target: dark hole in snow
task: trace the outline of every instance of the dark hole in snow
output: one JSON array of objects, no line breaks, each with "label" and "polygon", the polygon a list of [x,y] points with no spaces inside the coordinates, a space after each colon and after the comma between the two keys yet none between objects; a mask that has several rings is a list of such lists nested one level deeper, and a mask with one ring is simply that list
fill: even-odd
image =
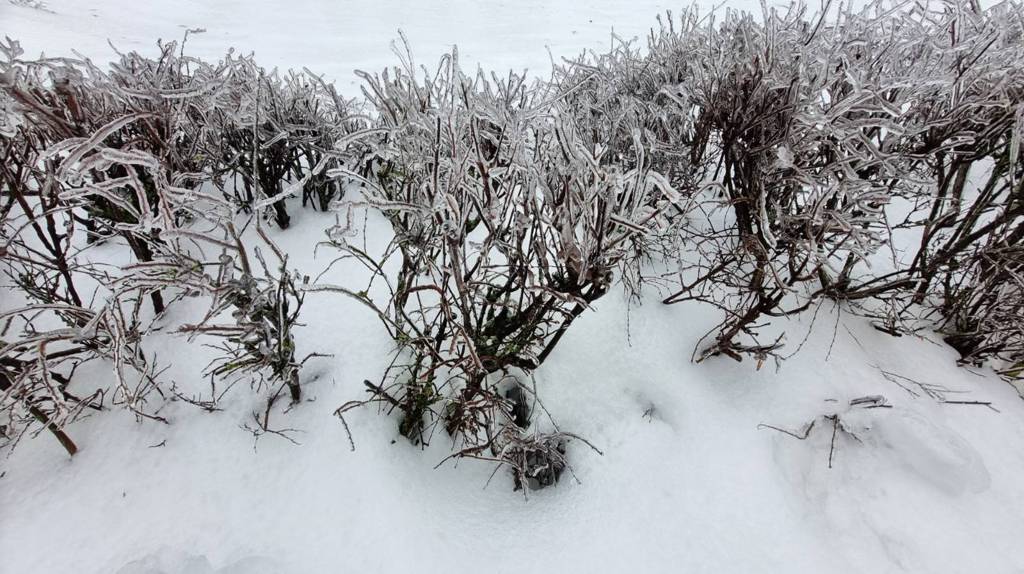
[{"label": "dark hole in snow", "polygon": [[514,423],[520,428],[525,429],[529,427],[530,421],[530,408],[528,404],[526,394],[518,384],[509,389],[505,394],[505,398],[511,402],[511,415]]}]

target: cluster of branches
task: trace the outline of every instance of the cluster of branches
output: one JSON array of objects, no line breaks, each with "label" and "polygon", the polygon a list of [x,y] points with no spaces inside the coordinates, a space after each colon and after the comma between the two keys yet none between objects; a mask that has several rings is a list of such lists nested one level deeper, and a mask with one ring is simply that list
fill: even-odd
[{"label": "cluster of branches", "polygon": [[[463,75],[455,54],[445,57],[436,71],[417,70],[406,49],[402,66],[378,76],[363,75],[365,100],[377,111],[377,127],[386,130],[357,173],[341,170],[338,175],[362,181],[369,203],[388,217],[396,236],[382,256],[372,256],[334,235],[334,245],[374,273],[364,291],[330,286],[373,307],[400,345],[395,361],[380,384],[369,383],[370,401],[401,412],[400,432],[416,441],[425,441],[440,423],[458,444],[455,455],[504,461],[520,480],[530,467],[500,454],[524,434],[514,423],[521,406],[500,395],[504,381],[528,376],[546,358],[574,319],[607,290],[616,267],[634,294],[647,280],[666,285],[666,276],[645,276],[645,262],[669,256],[680,262],[679,283],[663,301],[712,303],[727,315],[694,356],[777,358],[783,338],[760,340],[764,319],[801,313],[827,299],[840,302],[894,335],[926,325],[941,330],[966,361],[1001,360],[1007,374],[1019,373],[1022,359],[1020,248],[1024,226],[1019,139],[1024,84],[1021,7],[1006,3],[984,11],[972,4],[949,2],[935,6],[885,7],[882,3],[808,16],[802,4],[753,16],[728,11],[722,21],[688,12],[651,32],[645,53],[622,41],[606,54],[588,54],[556,67],[551,81],[529,84],[522,76]],[[376,304],[368,295],[378,279],[386,285],[387,304]],[[390,258],[401,259],[398,277],[391,282],[383,269]]]},{"label": "cluster of branches", "polygon": [[[727,317],[697,352],[698,361],[712,355],[774,357],[783,339],[760,340],[757,333],[765,318],[795,315],[829,298],[876,319],[880,329],[896,334],[923,326],[938,327],[967,362],[998,358],[1008,374],[1019,373],[1022,356],[1020,251],[1024,234],[1024,163],[1020,146],[1024,73],[1024,13],[1018,3],[1003,3],[986,10],[964,1],[888,7],[882,3],[821,13],[808,17],[802,4],[764,11],[761,18],[729,11],[721,21],[689,11],[652,31],[643,55],[624,42],[606,55],[581,57],[556,69],[556,82],[566,91],[590,79],[571,95],[573,113],[586,119],[630,119],[609,125],[640,125],[655,162],[696,211],[667,215],[674,228],[647,248],[680,260],[679,282],[663,302],[702,301],[721,307]],[[592,138],[614,148],[626,142],[625,130],[592,130]],[[664,275],[641,278],[665,283]]]},{"label": "cluster of branches", "polygon": [[[3,191],[0,254],[5,275],[24,305],[4,309],[0,347],[0,423],[4,436],[16,440],[37,423],[56,434],[71,454],[77,449],[62,429],[87,409],[102,409],[111,385],[81,381],[89,393],[72,395],[73,374],[81,363],[98,359],[112,363],[116,381],[112,404],[122,404],[140,417],[167,422],[145,403],[152,391],[211,407],[213,401],[171,393],[158,382],[155,361],[142,345],[171,302],[187,295],[206,295],[213,303],[200,324],[178,326],[182,333],[220,337],[222,354],[208,369],[212,378],[252,378],[254,388],[271,387],[270,404],[286,388],[293,402],[302,398],[292,329],[298,324],[303,276],[288,269],[286,257],[263,230],[264,214],[283,228],[289,222],[285,198],[302,193],[304,203],[326,210],[342,189],[323,172],[341,161],[335,145],[348,145],[341,134],[358,131],[359,121],[348,116],[348,106],[327,83],[309,74],[290,73],[284,80],[231,53],[217,65],[186,57],[175,43],[161,45],[157,59],[126,53],[105,73],[87,60],[60,58],[25,60],[18,42],[0,43],[0,112],[0,185]],[[89,252],[102,243],[126,243],[136,261],[124,266],[102,265]],[[247,226],[278,261],[268,265],[259,247],[243,243]],[[234,227],[239,216],[247,222],[240,233]],[[144,299],[151,301],[152,313],[144,311]],[[231,324],[217,324],[228,313]]]},{"label": "cluster of branches", "polygon": [[[24,60],[16,42],[1,43],[0,137],[4,270],[26,303],[2,315],[2,413],[5,429],[33,419],[70,443],[60,429],[89,407],[102,408],[106,387],[72,396],[71,378],[78,364],[96,358],[116,365],[116,399],[142,417],[160,418],[144,401],[150,391],[162,392],[144,338],[174,299],[198,292],[213,302],[202,322],[178,327],[191,336],[220,336],[223,353],[207,370],[212,378],[249,378],[272,397],[257,421],[263,433],[277,397],[302,398],[293,332],[306,291],[340,292],[373,309],[397,344],[392,363],[364,400],[344,404],[338,413],[369,402],[400,413],[400,434],[424,444],[442,427],[453,440],[454,456],[489,459],[510,466],[518,484],[550,485],[567,466],[565,443],[574,436],[535,416],[540,401],[530,380],[578,317],[609,290],[618,275],[633,296],[648,282],[670,291],[663,301],[712,303],[726,314],[694,356],[777,357],[783,338],[762,340],[765,319],[801,313],[829,299],[875,319],[878,327],[895,335],[925,326],[939,329],[967,362],[994,361],[1008,377],[1024,372],[1024,151],[1024,8],[1009,2],[985,9],[961,0],[923,5],[833,7],[810,16],[800,3],[754,16],[727,11],[721,19],[691,11],[660,21],[643,50],[618,39],[610,51],[563,61],[547,81],[462,71],[455,51],[430,70],[416,66],[406,45],[399,66],[364,79],[363,102],[343,100],[331,85],[309,72],[280,74],[232,52],[216,64],[186,57],[177,44],[162,45],[155,59],[127,53],[107,71],[78,59]],[[330,229],[329,244],[371,272],[365,287],[308,284],[266,234],[264,224],[289,227],[288,196],[320,210],[339,209],[344,185],[361,186],[363,203],[387,218],[395,237],[380,254],[349,242],[349,227]],[[126,243],[136,261],[119,269],[82,255],[102,241]],[[216,398],[178,397],[215,409]],[[680,266],[669,275],[650,271],[665,262]]]},{"label": "cluster of branches", "polygon": [[[367,202],[385,215],[396,235],[382,255],[371,255],[334,233],[332,243],[347,258],[358,260],[372,272],[372,283],[360,292],[341,286],[317,287],[346,293],[373,307],[398,343],[398,351],[381,384],[370,384],[371,401],[401,412],[400,432],[416,442],[426,442],[440,424],[456,443],[456,456],[496,460],[512,467],[519,483],[536,476],[540,468],[564,468],[564,433],[542,434],[531,424],[523,381],[548,357],[573,321],[610,288],[615,267],[635,249],[633,239],[678,198],[665,177],[650,167],[639,132],[620,152],[588,142],[556,86],[530,83],[514,73],[504,77],[463,74],[455,52],[443,58],[436,72],[417,71],[408,55],[401,66],[377,76],[364,75],[366,100],[377,110],[377,128],[384,132],[360,174],[343,174],[363,182]],[[368,294],[375,282],[384,283],[386,303],[374,303]],[[606,158],[612,153],[631,153],[631,168]],[[391,278],[383,269],[392,256],[400,263],[397,277]],[[341,412],[366,402],[359,400],[344,406]]]},{"label": "cluster of branches", "polygon": [[301,192],[303,204],[326,212],[343,193],[339,182],[326,176],[325,169],[341,167],[343,156],[336,150],[356,141],[365,120],[354,113],[354,104],[341,98],[332,86],[310,72],[297,73],[290,71],[282,77],[277,71],[268,72],[256,64],[251,56],[234,58],[230,53],[221,65],[227,67],[228,88],[223,93],[224,100],[192,123],[199,130],[200,152],[208,162],[207,168],[216,187],[245,211],[271,206],[273,220],[281,229],[290,226],[290,217],[283,199]]},{"label": "cluster of branches", "polygon": [[[455,454],[505,462],[521,483],[532,467],[506,450],[525,435],[515,422],[522,406],[500,394],[504,381],[528,376],[546,358],[576,317],[607,290],[613,269],[619,268],[634,293],[649,279],[665,284],[665,276],[644,276],[645,262],[670,256],[680,262],[679,283],[663,301],[712,303],[727,315],[695,357],[777,358],[783,339],[760,340],[764,319],[797,314],[830,299],[877,320],[878,328],[896,334],[925,325],[940,329],[968,362],[997,358],[1011,376],[1022,368],[1020,246],[1024,237],[1020,149],[1024,18],[1019,4],[1002,4],[986,11],[963,2],[885,8],[882,3],[808,16],[802,4],[753,16],[728,11],[721,21],[689,12],[651,32],[645,53],[622,41],[606,54],[589,54],[556,67],[552,81],[529,84],[521,76],[468,76],[459,71],[456,54],[444,58],[436,71],[418,70],[407,55],[401,67],[365,79],[364,93],[385,132],[359,173],[340,173],[363,183],[369,203],[389,218],[396,239],[376,258],[335,235],[335,247],[366,265],[375,278],[363,291],[331,287],[374,307],[400,346],[394,363],[380,384],[367,383],[372,402],[402,413],[400,432],[422,442],[441,424],[457,444]],[[368,295],[379,278],[386,285],[387,304],[372,303]],[[400,258],[398,278],[389,282],[384,262]],[[547,447],[541,466],[559,457]]]}]

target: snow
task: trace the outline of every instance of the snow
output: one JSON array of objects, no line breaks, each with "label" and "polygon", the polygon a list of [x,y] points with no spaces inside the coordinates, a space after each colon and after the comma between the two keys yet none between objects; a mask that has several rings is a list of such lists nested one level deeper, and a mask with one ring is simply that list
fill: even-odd
[{"label": "snow", "polygon": [[[386,366],[391,342],[371,311],[341,296],[309,294],[296,335],[299,351],[335,354],[309,362],[301,375],[308,399],[277,420],[299,444],[271,435],[256,440],[243,426],[262,400],[243,387],[232,389],[221,412],[209,413],[176,401],[161,411],[173,424],[140,423],[117,409],[90,417],[69,429],[82,451],[71,460],[47,434],[23,443],[0,464],[0,572],[154,574],[365,572],[1011,572],[1024,570],[1024,482],[1024,405],[1014,389],[985,370],[957,368],[956,353],[935,337],[890,337],[825,302],[820,310],[774,324],[787,332],[787,353],[803,347],[779,367],[715,358],[696,365],[689,360],[697,340],[720,320],[717,310],[695,304],[663,306],[653,291],[636,307],[615,289],[575,324],[536,376],[540,396],[560,427],[585,437],[603,451],[603,457],[578,442],[570,444],[570,459],[579,484],[566,475],[557,487],[521,496],[502,472],[485,488],[493,466],[475,460],[433,468],[450,452],[443,435],[424,451],[397,436],[397,421],[365,408],[346,415],[357,447],[354,453],[334,409],[363,394],[362,380],[376,380]],[[512,66],[542,71],[548,60],[545,44],[556,57],[606,44],[611,27],[624,36],[642,35],[665,4],[598,1],[584,3],[378,2],[163,2],[49,0],[50,12],[0,5],[0,33],[20,39],[28,50],[61,56],[74,48],[101,62],[111,57],[107,36],[121,49],[147,49],[157,37],[180,38],[186,26],[207,28],[187,45],[192,54],[214,59],[230,46],[255,52],[263,65],[302,66],[324,73],[347,95],[359,95],[350,70],[395,63],[386,46],[401,26],[425,63],[457,41],[463,58],[500,70]],[[312,251],[334,219],[293,205],[291,229],[273,233],[295,267],[315,276],[334,258],[329,250]],[[187,392],[210,392],[200,375],[212,352],[165,331],[148,342],[170,379]],[[994,407],[946,404],[912,395],[882,375],[882,370],[961,392],[950,399],[991,402]],[[202,300],[186,300],[171,308],[166,324],[178,324],[204,311]],[[365,279],[356,268],[341,264],[324,276],[323,282],[360,285]],[[367,217],[367,242],[378,249],[387,241],[386,223],[372,213]],[[850,407],[852,398],[882,394],[893,408]],[[806,441],[758,425],[796,431],[817,419]],[[83,366],[82,377],[109,377],[102,364]],[[829,469],[833,414],[842,423]],[[123,247],[108,245],[96,256],[128,257]]]},{"label": "snow", "polygon": [[[629,2],[520,0],[516,1],[446,0],[425,3],[406,0],[291,0],[287,2],[262,0],[195,0],[134,2],[130,0],[46,0],[46,7],[57,14],[0,4],[3,32],[21,40],[27,53],[67,54],[73,48],[103,63],[115,56],[111,44],[121,51],[150,49],[158,38],[168,41],[181,39],[187,29],[203,29],[207,32],[189,37],[189,54],[215,60],[232,48],[244,53],[255,51],[262,66],[307,67],[337,84],[341,92],[357,97],[359,84],[353,70],[377,71],[398,62],[388,47],[400,28],[407,36],[419,63],[431,65],[456,44],[466,67],[482,64],[490,70],[527,69],[542,75],[549,71],[551,58],[571,57],[587,49],[602,49],[610,45],[612,31],[624,38],[643,37],[665,10],[679,11],[683,4],[651,0]],[[739,0],[729,6],[761,12],[758,0]]]}]

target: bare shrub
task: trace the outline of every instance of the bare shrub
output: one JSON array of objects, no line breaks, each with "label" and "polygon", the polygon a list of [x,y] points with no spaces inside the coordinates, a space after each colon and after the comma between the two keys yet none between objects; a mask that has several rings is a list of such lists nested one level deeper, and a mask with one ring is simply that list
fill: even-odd
[{"label": "bare shrub", "polygon": [[[113,399],[143,418],[161,418],[145,399],[162,391],[141,342],[172,301],[192,293],[210,298],[211,309],[198,324],[177,327],[193,336],[217,336],[222,354],[207,370],[212,379],[251,380],[253,389],[270,393],[253,433],[267,433],[274,404],[286,391],[294,403],[303,397],[293,333],[306,291],[341,293],[374,310],[397,344],[392,363],[378,383],[366,382],[370,399],[343,404],[338,413],[369,402],[400,414],[399,433],[425,443],[440,426],[453,438],[453,457],[485,458],[509,466],[518,484],[550,485],[566,467],[564,432],[542,433],[521,384],[550,356],[571,325],[619,279],[636,299],[645,283],[668,289],[665,304],[696,301],[719,307],[725,319],[699,343],[693,357],[777,358],[785,336],[764,337],[769,319],[794,315],[830,299],[893,334],[937,328],[967,363],[991,362],[1007,377],[1024,373],[1022,106],[1024,87],[1022,7],[1008,2],[985,10],[963,0],[891,10],[882,3],[810,15],[802,4],[764,10],[760,19],[741,13],[668,15],[647,38],[647,51],[617,39],[606,54],[587,53],[556,66],[550,81],[462,71],[455,51],[432,70],[417,68],[406,45],[400,66],[376,75],[362,74],[364,101],[350,101],[313,73],[266,71],[251,57],[230,53],[214,64],[188,57],[179,43],[161,44],[155,58],[123,53],[108,71],[76,57],[26,60],[17,42],[0,42],[0,206],[3,271],[23,301],[0,315],[0,413],[7,436],[21,436],[34,420],[73,452],[76,446],[61,429],[88,408],[102,408],[107,389],[76,398],[71,375],[83,361],[107,360],[116,371]],[[353,244],[342,225],[329,231],[329,244],[371,272],[363,287],[309,284],[263,230],[264,219],[289,227],[289,197],[320,210],[336,209],[346,185],[360,185],[365,206],[385,216],[395,235],[381,254]],[[81,254],[106,240],[126,242],[136,261],[116,269],[93,264]],[[255,228],[258,239],[246,246],[244,230]],[[217,396],[187,400],[210,408]]]},{"label": "bare shrub", "polygon": [[325,169],[340,167],[344,157],[335,147],[345,148],[348,137],[360,130],[365,122],[353,113],[353,104],[339,97],[333,87],[311,73],[288,72],[283,78],[276,70],[269,72],[256,64],[252,56],[233,57],[230,53],[222,64],[227,68],[230,81],[225,104],[207,108],[203,118],[200,138],[204,155],[210,158],[210,168],[213,181],[221,191],[244,211],[272,209],[274,222],[283,229],[291,225],[285,199],[301,192],[303,205],[310,204],[321,210],[328,210],[332,201],[341,197],[342,189],[339,183],[325,175]]},{"label": "bare shrub", "polygon": [[[610,287],[614,268],[631,249],[631,241],[657,214],[658,198],[678,199],[665,178],[635,158],[631,170],[605,160],[606,147],[586,144],[570,111],[561,101],[564,93],[532,85],[512,73],[506,78],[462,75],[454,54],[443,59],[438,71],[420,83],[411,64],[368,80],[367,97],[379,112],[381,125],[387,129],[383,147],[372,162],[371,179],[364,180],[368,203],[380,209],[392,223],[397,238],[379,260],[342,240],[333,241],[337,248],[361,261],[388,285],[389,304],[375,307],[400,345],[396,361],[380,385],[371,385],[375,400],[403,411],[401,433],[421,441],[440,420],[468,457],[489,449],[495,455],[522,432],[514,422],[513,404],[497,392],[495,377],[530,373],[548,357],[571,324]],[[394,282],[383,273],[381,262],[395,253],[401,257],[401,268]],[[321,287],[341,291],[367,302],[366,295],[338,287]],[[642,156],[643,144],[637,136],[629,149]]]},{"label": "bare shrub", "polygon": [[[219,327],[229,356],[215,369],[215,375],[269,377],[271,386],[287,388],[294,401],[301,397],[293,335],[302,296],[281,252],[260,229],[259,234],[280,260],[278,268],[265,265],[258,249],[253,252],[264,271],[255,274],[247,261],[249,250],[234,231],[235,206],[201,189],[218,171],[206,145],[212,128],[206,121],[232,105],[245,87],[232,75],[240,65],[230,57],[215,66],[181,55],[174,44],[162,45],[155,61],[130,52],[105,73],[86,60],[56,59],[25,61],[16,42],[3,43],[2,127],[0,181],[3,186],[2,256],[6,275],[30,302],[4,311],[2,415],[8,420],[6,435],[20,438],[33,419],[55,434],[72,454],[76,447],[62,429],[88,407],[101,409],[109,390],[102,386],[82,400],[71,394],[72,375],[79,364],[98,358],[111,363],[116,374],[111,404],[124,406],[140,417],[166,421],[145,404],[150,392],[166,395],[157,382],[153,360],[143,352],[141,343],[152,327],[141,311],[141,297],[150,297],[158,320],[169,302],[186,294],[212,297],[211,318],[229,307],[235,310],[235,325]],[[302,172],[292,174],[300,188],[336,160],[333,137],[350,128],[338,120],[345,106],[322,81],[314,97],[304,100],[307,114],[287,125],[303,138]],[[138,260],[119,269],[96,265],[85,255],[100,239],[123,238]],[[308,86],[292,75],[288,84],[297,103]],[[329,185],[316,188],[322,208],[338,190]],[[284,199],[261,197],[251,206],[258,211]],[[319,104],[328,94],[336,112],[320,111]],[[204,251],[221,251],[221,258],[205,262]],[[280,84],[271,85],[278,97],[287,90]]]},{"label": "bare shrub", "polygon": [[[902,11],[884,11],[873,5],[829,19],[817,14],[807,21],[801,4],[765,12],[762,21],[728,11],[721,23],[684,13],[679,29],[664,25],[651,36],[646,65],[630,64],[641,70],[670,70],[661,92],[675,115],[692,118],[688,169],[693,177],[676,177],[683,194],[695,198],[704,217],[681,218],[682,234],[675,247],[682,262],[680,285],[664,302],[701,301],[720,306],[727,316],[697,357],[753,355],[760,362],[777,352],[783,339],[762,341],[756,336],[764,318],[800,313],[827,296],[848,303],[853,311],[879,318],[880,328],[894,333],[918,326],[931,307],[948,318],[925,323],[948,331],[951,345],[977,345],[980,321],[965,317],[989,307],[1002,327],[989,320],[985,329],[997,339],[1006,339],[1005,319],[1014,312],[1012,270],[1006,269],[998,291],[985,288],[969,270],[983,260],[986,242],[1005,255],[1020,214],[1011,198],[1019,152],[1014,129],[1021,84],[1016,70],[1004,69],[1019,50],[1019,8],[1005,4],[985,12],[970,4],[948,3],[936,9],[920,6]],[[916,232],[922,239],[908,259],[898,254],[904,240]],[[993,165],[979,193],[972,193],[970,174],[981,174],[984,165]],[[994,307],[980,301],[1001,301]]]},{"label": "bare shrub", "polygon": [[[23,118],[18,139],[39,154],[38,160],[60,163],[54,175],[64,184],[78,189],[73,200],[77,217],[86,225],[92,239],[116,235],[126,241],[139,262],[150,262],[164,246],[158,232],[150,223],[153,218],[175,218],[174,208],[161,203],[167,197],[161,190],[195,183],[200,166],[195,161],[195,142],[187,137],[188,110],[213,83],[212,75],[190,75],[186,70],[197,62],[175,55],[175,43],[162,46],[159,60],[148,60],[134,53],[123,56],[108,75],[87,60],[55,59],[22,61],[20,46],[13,42],[2,48],[7,61],[3,65],[5,94]],[[160,291],[150,293],[155,313],[161,313],[165,306]],[[153,181],[155,174],[164,177],[165,181]],[[29,162],[25,169],[35,169]]]},{"label": "bare shrub", "polygon": [[[183,332],[211,335],[223,338],[222,355],[207,369],[211,375],[222,378],[253,378],[253,387],[262,388],[265,375],[273,396],[286,387],[294,404],[302,399],[293,330],[296,325],[305,294],[296,286],[296,275],[287,269],[287,260],[265,235],[261,234],[279,259],[277,268],[270,268],[258,248],[252,252],[262,272],[254,270],[246,249],[232,228],[231,232],[238,248],[234,251],[225,250],[217,267],[219,275],[209,283],[213,304],[201,323],[182,327]],[[209,323],[228,310],[234,320],[231,325]]]}]

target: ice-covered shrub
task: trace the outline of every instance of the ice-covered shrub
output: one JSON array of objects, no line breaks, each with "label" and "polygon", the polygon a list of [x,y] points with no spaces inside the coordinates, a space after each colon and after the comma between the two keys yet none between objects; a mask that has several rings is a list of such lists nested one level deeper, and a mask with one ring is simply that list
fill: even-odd
[{"label": "ice-covered shrub", "polygon": [[[634,297],[648,281],[671,289],[664,302],[697,301],[714,305],[726,314],[698,355],[767,358],[779,350],[783,338],[761,340],[766,319],[799,313],[830,299],[895,334],[922,328],[938,329],[967,362],[996,361],[1003,374],[1019,377],[1024,361],[1021,266],[1024,231],[1022,132],[1024,89],[1021,6],[952,1],[890,10],[881,2],[822,16],[797,3],[754,16],[728,11],[720,18],[691,11],[666,19],[648,36],[646,52],[618,39],[609,52],[564,61],[547,81],[462,71],[454,51],[433,71],[417,68],[406,48],[401,66],[364,79],[363,102],[343,100],[331,85],[308,71],[280,74],[232,52],[214,64],[185,56],[176,43],[162,44],[155,58],[125,53],[107,72],[80,58],[25,60],[17,42],[0,43],[0,182],[4,273],[28,304],[5,316],[1,410],[9,420],[35,420],[56,433],[94,399],[76,399],[67,391],[75,365],[90,359],[110,360],[119,371],[117,399],[144,417],[144,397],[157,386],[139,343],[149,327],[138,302],[149,296],[156,314],[186,292],[211,298],[211,312],[186,332],[221,337],[223,355],[208,373],[271,389],[262,430],[277,396],[302,397],[292,329],[306,290],[341,292],[374,309],[396,342],[394,361],[379,383],[366,383],[373,402],[400,413],[399,431],[415,441],[426,441],[439,425],[455,438],[455,456],[487,458],[510,466],[519,483],[549,484],[565,467],[565,433],[543,434],[527,405],[525,379],[544,362],[576,319],[620,278]],[[296,195],[319,211],[336,208],[347,185],[359,185],[366,205],[385,216],[395,235],[383,253],[367,253],[339,228],[330,231],[330,244],[371,271],[366,286],[308,285],[259,226],[266,215],[282,228],[292,224],[286,200]],[[137,260],[119,269],[100,269],[80,255],[105,237],[125,241]],[[277,261],[269,266],[234,224],[255,230]],[[652,265],[678,265],[678,273],[651,272]]]},{"label": "ice-covered shrub", "polygon": [[[921,304],[938,304],[946,317],[964,316],[955,297],[948,290],[967,281],[964,271],[972,265],[995,230],[1010,234],[1017,216],[1010,192],[1019,147],[1012,150],[1021,83],[1017,69],[1008,70],[1006,62],[1019,60],[1019,20],[1010,16],[1018,8],[1004,5],[985,12],[969,4],[951,3],[938,7],[917,6],[903,11],[887,11],[874,4],[827,18],[817,14],[808,19],[801,4],[765,12],[761,20],[728,11],[721,22],[685,13],[678,28],[664,25],[651,35],[646,62],[627,66],[644,71],[645,84],[661,77],[662,107],[670,110],[654,117],[687,117],[688,176],[673,176],[682,194],[695,200],[702,215],[679,219],[681,233],[674,246],[682,265],[680,285],[664,302],[710,301],[728,314],[699,357],[722,354],[738,359],[745,353],[762,360],[780,348],[782,338],[763,342],[756,336],[763,319],[802,312],[827,297],[849,303],[853,311],[883,317],[885,330],[896,331],[891,322],[921,318]],[[971,193],[969,173],[979,174],[987,161],[996,166],[981,194]],[[910,259],[896,256],[910,231],[923,235]],[[651,94],[650,86],[634,93]]]},{"label": "ice-covered shrub", "polygon": [[1024,155],[1020,146],[1022,119],[1020,102],[1024,99],[1024,71],[1018,63],[1024,58],[1021,6],[1005,3],[983,11],[972,5],[951,3],[935,11],[914,11],[892,24],[898,35],[907,93],[896,117],[900,146],[878,150],[899,155],[903,171],[889,177],[899,183],[892,186],[907,206],[901,218],[891,222],[896,242],[900,234],[912,238],[905,255],[882,273],[873,270],[842,280],[841,297],[857,299],[886,297],[888,314],[878,318],[888,330],[905,330],[920,325],[937,328],[968,363],[997,358],[1010,367],[1020,361],[1023,337],[1019,248],[1024,238],[1024,206],[1021,202]]},{"label": "ice-covered shrub", "polygon": [[[256,389],[267,385],[274,396],[286,387],[293,403],[302,398],[299,376],[300,365],[296,358],[296,349],[292,330],[297,324],[304,296],[296,284],[297,275],[287,269],[287,258],[281,258],[276,269],[269,268],[260,250],[253,251],[262,272],[254,270],[246,249],[241,248],[233,252],[224,252],[217,267],[219,274],[210,284],[214,302],[204,321],[197,325],[188,325],[183,328],[186,332],[197,334],[201,333],[222,338],[224,343],[218,346],[224,352],[208,369],[211,375],[228,379],[251,378]],[[216,324],[211,321],[228,311],[234,322],[227,324]]]},{"label": "ice-covered shrub", "polygon": [[[163,421],[146,402],[152,391],[161,392],[155,383],[153,359],[145,354],[140,344],[148,326],[140,317],[142,297],[149,291],[113,292],[96,288],[110,282],[110,272],[83,255],[91,247],[84,239],[83,221],[74,196],[79,190],[67,182],[57,161],[46,158],[36,146],[41,142],[33,133],[20,128],[0,141],[0,154],[5,159],[0,169],[0,188],[5,199],[0,218],[0,260],[3,274],[20,293],[22,301],[4,300],[11,304],[0,312],[0,418],[6,437],[14,443],[37,422],[54,434],[71,455],[78,449],[62,428],[88,409],[100,409],[106,400],[133,411],[138,417]],[[71,389],[73,375],[78,366],[94,359],[111,363],[114,385],[77,385],[87,393]]]},{"label": "ice-covered shrub", "polygon": [[[453,54],[421,83],[411,65],[368,80],[367,95],[387,132],[365,186],[368,202],[386,214],[397,235],[383,259],[397,252],[402,265],[395,281],[379,271],[392,296],[380,311],[399,346],[398,358],[381,385],[372,387],[377,400],[405,411],[400,430],[414,440],[425,440],[438,421],[462,444],[461,456],[478,456],[487,450],[498,454],[508,436],[520,436],[512,403],[498,393],[496,378],[533,372],[550,354],[573,321],[610,288],[614,268],[631,248],[630,240],[657,215],[658,198],[677,198],[665,178],[638,160],[631,169],[605,160],[606,147],[585,144],[577,123],[557,92],[512,74],[506,78],[464,75]],[[335,246],[381,271],[381,263],[338,237]],[[643,144],[637,134],[632,153],[643,154]]]},{"label": "ice-covered shrub", "polygon": [[[28,302],[5,310],[2,352],[4,376],[0,407],[8,436],[19,437],[33,418],[56,434],[71,452],[75,447],[62,429],[87,407],[102,408],[111,389],[113,406],[122,404],[141,417],[163,420],[145,405],[151,391],[164,395],[140,343],[151,328],[139,305],[143,296],[150,297],[158,317],[171,301],[186,294],[211,296],[215,310],[235,309],[235,324],[222,329],[230,357],[217,367],[216,374],[270,378],[271,386],[287,388],[295,401],[301,397],[292,334],[302,296],[295,287],[295,276],[286,267],[258,274],[249,269],[246,254],[250,251],[233,232],[234,206],[201,189],[215,174],[216,165],[204,146],[212,126],[206,122],[239,95],[232,59],[213,65],[179,55],[174,44],[162,46],[156,61],[131,52],[104,73],[88,61],[69,59],[24,60],[17,42],[3,43],[2,122],[0,181],[3,190],[1,255],[5,274]],[[324,118],[330,129],[320,132],[316,120],[295,128],[307,136],[307,156],[324,146],[323,156],[293,178],[302,185],[333,159],[333,137],[344,127]],[[69,388],[76,366],[93,358],[111,362],[117,376],[114,388],[99,385],[84,399],[76,399]],[[118,268],[94,264],[88,253],[101,237],[123,238],[137,259]],[[226,256],[209,262],[203,254],[213,248]],[[318,98],[333,92],[322,85]],[[270,205],[264,197],[252,207]],[[304,86],[292,95],[301,99]]]},{"label": "ice-covered shrub", "polygon": [[[854,27],[843,28],[850,36],[838,36],[808,25],[800,8],[785,12],[765,11],[764,22],[730,11],[719,25],[709,24],[705,29],[683,26],[681,34],[700,34],[700,43],[674,38],[677,33],[663,26],[649,58],[687,61],[678,84],[664,88],[673,94],[667,106],[682,106],[693,118],[695,134],[702,134],[691,155],[697,173],[711,180],[692,192],[709,217],[692,220],[682,229],[687,270],[683,288],[665,299],[666,304],[689,300],[710,301],[728,310],[728,316],[700,357],[722,354],[738,359],[748,353],[762,360],[778,348],[780,341],[758,341],[756,330],[760,318],[801,312],[823,295],[816,285],[837,262],[853,264],[874,253],[885,239],[884,205],[888,202],[888,183],[898,170],[896,159],[878,153],[886,133],[899,132],[891,113],[902,105],[904,79],[891,77],[891,71],[859,70],[854,62],[876,56]],[[846,73],[834,73],[849,65],[855,67]]]},{"label": "ice-covered shrub", "polygon": [[248,211],[261,207],[272,208],[274,220],[279,227],[286,228],[291,224],[284,199],[301,193],[303,205],[312,204],[315,209],[326,210],[334,199],[341,197],[342,189],[338,182],[326,176],[325,170],[341,166],[344,157],[335,147],[344,148],[365,123],[354,112],[352,103],[341,98],[332,86],[308,72],[289,72],[282,77],[276,70],[269,72],[256,64],[252,57],[235,57],[230,53],[224,61],[230,79],[225,104],[210,108],[201,124],[203,153],[210,158],[210,168],[214,183],[243,210]]},{"label": "ice-covered shrub", "polygon": [[[76,206],[75,217],[82,218],[93,239],[114,235],[124,238],[140,262],[152,261],[163,245],[157,228],[152,225],[153,218],[176,217],[173,206],[164,205],[166,187],[194,186],[202,166],[196,158],[195,142],[189,135],[190,114],[207,91],[216,90],[217,73],[191,74],[190,66],[207,69],[195,61],[177,56],[174,43],[161,47],[161,55],[155,62],[133,53],[124,56],[107,74],[87,60],[57,59],[23,61],[20,46],[13,42],[3,47],[3,90],[18,121],[16,138],[40,153],[37,161],[59,164],[51,179],[76,189],[71,199],[61,200]],[[159,290],[151,293],[154,310],[162,313],[165,304]],[[158,173],[165,181],[151,179]]]}]

